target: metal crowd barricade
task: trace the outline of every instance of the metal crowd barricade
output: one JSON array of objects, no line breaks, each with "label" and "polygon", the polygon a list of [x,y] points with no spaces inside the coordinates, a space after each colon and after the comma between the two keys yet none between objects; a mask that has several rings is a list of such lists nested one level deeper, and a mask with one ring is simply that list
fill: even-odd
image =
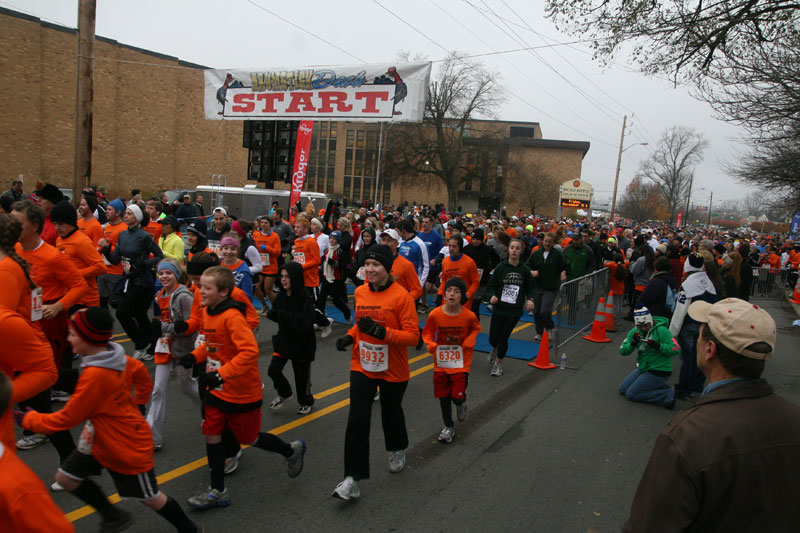
[{"label": "metal crowd barricade", "polygon": [[560,348],[579,335],[589,330],[595,317],[597,306],[601,297],[607,297],[609,289],[608,275],[609,269],[604,268],[579,278],[563,283],[561,286],[554,305],[556,312],[556,324],[555,347]]},{"label": "metal crowd barricade", "polygon": [[793,287],[789,285],[790,270],[777,270],[770,268],[759,267],[753,269],[753,281],[750,295],[751,299],[783,299],[787,289],[792,291]]}]

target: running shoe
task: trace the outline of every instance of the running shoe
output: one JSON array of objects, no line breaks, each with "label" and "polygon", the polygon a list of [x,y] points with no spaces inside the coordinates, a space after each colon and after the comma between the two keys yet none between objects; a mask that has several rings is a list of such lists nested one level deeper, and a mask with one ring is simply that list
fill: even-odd
[{"label": "running shoe", "polygon": [[154,354],[152,354],[148,352],[146,352],[144,356],[143,356],[141,360],[146,361],[150,361],[154,360]]},{"label": "running shoe", "polygon": [[469,415],[469,408],[466,400],[461,404],[456,406],[456,412],[458,421],[462,422],[468,419]]},{"label": "running shoe", "polygon": [[352,477],[348,476],[336,486],[336,487],[330,496],[344,500],[356,499],[360,497],[360,488],[358,482],[353,479]]},{"label": "running shoe", "polygon": [[328,326],[322,326],[321,329],[321,336],[322,338],[326,338],[330,335],[332,330],[331,327],[334,321],[332,318],[327,318],[328,322]]},{"label": "running shoe", "polygon": [[312,406],[310,405],[299,405],[301,406],[297,409],[297,413],[301,415],[306,415],[310,414],[312,410]]},{"label": "running shoe", "polygon": [[491,376],[498,377],[503,375],[503,370],[502,366],[500,362],[495,362],[492,367],[491,374]]},{"label": "running shoe", "polygon": [[538,342],[539,341],[541,341],[542,337],[542,335],[541,334],[537,334],[534,336],[534,340]]},{"label": "running shoe", "polygon": [[351,315],[349,319],[347,319],[347,324],[351,326],[355,324],[355,317],[354,313],[351,313]]},{"label": "running shoe", "polygon": [[196,494],[187,499],[187,505],[192,508],[201,510],[216,507],[227,507],[232,503],[227,488],[222,491],[210,488],[205,491]]},{"label": "running shoe", "polygon": [[392,473],[398,473],[404,468],[405,464],[405,450],[399,450],[397,451],[388,451],[389,463],[389,471]]},{"label": "running shoe", "polygon": [[224,475],[228,475],[231,474],[238,469],[239,464],[239,460],[242,455],[242,449],[240,448],[236,454],[232,457],[226,458],[224,468]]},{"label": "running shoe", "polygon": [[162,444],[154,444],[153,451],[156,452],[160,452],[162,449]]},{"label": "running shoe", "polygon": [[117,509],[118,513],[117,517],[110,519],[104,518],[102,519],[100,531],[105,532],[118,532],[129,528],[132,524],[134,520],[133,515],[129,512],[121,509]]},{"label": "running shoe", "polygon": [[65,489],[61,484],[56,481],[54,481],[50,486],[51,491],[56,492],[61,492],[65,491]]},{"label": "running shoe", "polygon": [[32,434],[24,436],[16,442],[16,448],[23,450],[33,449],[46,443],[49,442],[49,438],[43,434]]},{"label": "running shoe", "polygon": [[292,478],[299,476],[303,469],[304,460],[304,456],[306,452],[306,442],[302,439],[295,441],[290,444],[293,450],[293,454],[287,460],[287,472],[289,477]]},{"label": "running shoe", "polygon": [[53,402],[66,402],[70,399],[71,395],[65,391],[51,390],[50,401]]},{"label": "running shoe", "polygon": [[132,356],[134,359],[141,360],[147,355],[147,353],[145,349],[141,349],[143,350],[135,350]]},{"label": "running shoe", "polygon": [[373,398],[373,401],[379,401],[380,399],[380,391],[381,390],[377,389],[375,394]]},{"label": "running shoe", "polygon": [[493,347],[487,358],[487,362],[490,364],[494,364],[496,361],[496,348]]},{"label": "running shoe", "polygon": [[454,428],[446,426],[442,429],[437,441],[444,443],[451,443],[455,434]]},{"label": "running shoe", "polygon": [[269,408],[273,410],[278,410],[288,401],[294,396],[291,395],[285,398],[279,395],[272,400],[269,405]]},{"label": "running shoe", "polygon": [[258,313],[259,316],[266,317],[267,315],[269,310],[265,304],[262,304],[262,306]]}]

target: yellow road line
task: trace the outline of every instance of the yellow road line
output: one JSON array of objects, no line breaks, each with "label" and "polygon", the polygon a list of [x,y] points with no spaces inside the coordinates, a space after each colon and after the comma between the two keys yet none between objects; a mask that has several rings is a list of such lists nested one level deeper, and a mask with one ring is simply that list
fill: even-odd
[{"label": "yellow road line", "polygon": [[[273,434],[278,435],[304,425],[343,408],[351,403],[348,398],[309,414],[304,417],[267,431]],[[160,485],[196,470],[208,464],[207,457],[203,457],[160,475],[156,479]],[[67,519],[74,522],[95,512],[93,507],[87,505],[66,514]],[[331,388],[315,395],[315,399],[323,398],[345,389],[349,388],[349,382]],[[432,363],[410,372],[410,379],[433,369],[434,364]],[[409,360],[409,365],[426,358],[430,357],[431,353],[427,352]],[[117,492],[108,497],[110,503],[114,504],[122,501]],[[529,327],[532,323],[525,323],[512,330],[512,334]],[[241,446],[244,450],[250,446]]]}]

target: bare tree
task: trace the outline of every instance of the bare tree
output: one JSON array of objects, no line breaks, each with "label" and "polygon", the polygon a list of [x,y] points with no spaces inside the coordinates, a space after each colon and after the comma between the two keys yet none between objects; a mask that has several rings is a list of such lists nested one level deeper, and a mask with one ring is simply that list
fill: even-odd
[{"label": "bare tree", "polygon": [[703,152],[709,144],[704,137],[691,128],[680,126],[676,126],[664,132],[659,140],[656,148],[649,158],[643,162],[637,172],[637,176],[651,181],[657,185],[667,203],[669,211],[669,221],[673,222],[688,193],[688,189],[693,175],[695,166],[702,161]]},{"label": "bare tree", "polygon": [[618,209],[621,214],[636,221],[655,220],[662,220],[669,216],[669,209],[660,189],[657,184],[645,181],[640,176],[636,176],[626,188],[625,192],[619,202]]},{"label": "bare tree", "polygon": [[[466,135],[475,135],[476,131],[470,131],[470,120],[479,117],[491,117],[505,99],[498,74],[487,69],[479,62],[465,58],[465,54],[453,52],[439,65],[439,70],[429,85],[424,119],[421,124],[400,124],[392,128],[389,133],[387,162],[392,168],[392,176],[405,176],[409,179],[432,178],[444,184],[448,192],[448,206],[455,209],[459,191],[469,170],[465,156],[467,150],[463,141]],[[488,136],[492,132],[482,132]]]}]

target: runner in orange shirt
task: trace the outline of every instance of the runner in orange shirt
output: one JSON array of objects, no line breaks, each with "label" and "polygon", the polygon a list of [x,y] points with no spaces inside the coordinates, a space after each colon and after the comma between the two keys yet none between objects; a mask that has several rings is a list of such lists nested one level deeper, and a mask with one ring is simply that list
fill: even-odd
[{"label": "runner in orange shirt", "polygon": [[481,327],[477,317],[467,306],[467,288],[465,282],[458,275],[450,278],[444,283],[444,305],[433,310],[429,315],[422,333],[425,342],[434,359],[434,370],[433,374],[434,394],[439,400],[444,426],[438,438],[439,442],[450,443],[455,435],[451,403],[456,405],[457,417],[459,421],[465,421],[469,414],[466,391],[473,355],[473,349]]},{"label": "runner in orange shirt", "polygon": [[97,277],[105,273],[106,269],[102,257],[98,251],[96,246],[87,235],[77,229],[77,215],[72,205],[67,200],[55,205],[51,211],[51,220],[55,227],[58,238],[56,242],[56,248],[69,257],[87,283],[87,289],[83,296],[79,299],[76,305],[85,307],[92,306],[98,306],[100,302],[97,287]]},{"label": "runner in orange shirt", "polygon": [[324,339],[331,334],[331,326],[333,320],[326,317],[323,310],[317,304],[320,297],[320,290],[319,269],[321,262],[319,247],[316,240],[310,233],[310,224],[307,218],[301,215],[297,217],[294,226],[296,238],[292,247],[292,260],[302,265],[303,269],[305,287],[309,292],[315,304],[315,323],[321,330],[321,335]]},{"label": "runner in orange shirt", "polygon": [[[117,198],[108,204],[106,208],[106,213],[108,221],[103,228],[103,237],[98,243],[99,247],[109,246],[112,253],[116,247],[119,237],[123,231],[127,230],[127,225],[123,222],[122,217],[125,211],[125,206],[121,199]],[[124,272],[122,264],[113,265],[104,258],[104,262],[106,265],[106,273],[98,277],[98,290],[101,307],[108,308],[110,302],[112,303],[112,307],[116,307],[118,296],[115,292],[116,286],[121,282]]]},{"label": "runner in orange shirt", "polygon": [[0,214],[0,279],[4,281],[3,289],[0,293],[0,307],[5,307],[14,310],[27,320],[33,322],[35,318],[32,313],[33,295],[32,291],[37,287],[30,277],[30,267],[16,252],[15,245],[21,235],[22,227],[18,220],[6,214]]},{"label": "runner in orange shirt", "polygon": [[104,235],[104,231],[102,226],[98,220],[94,217],[94,212],[98,206],[94,197],[83,195],[78,208],[79,214],[77,221],[77,226],[79,230],[87,235],[95,247]]},{"label": "runner in orange shirt", "polygon": [[442,262],[442,270],[437,300],[441,302],[444,298],[445,285],[448,280],[453,277],[459,277],[468,285],[465,294],[468,300],[466,305],[468,309],[472,308],[474,296],[480,285],[480,276],[474,260],[470,257],[462,253],[463,242],[461,234],[455,233],[448,238],[447,244],[449,251],[449,256],[444,258]]},{"label": "runner in orange shirt", "polygon": [[259,221],[259,229],[252,232],[252,239],[261,257],[262,265],[262,270],[260,280],[255,286],[256,294],[262,302],[262,316],[266,316],[268,309],[266,302],[265,297],[271,302],[274,302],[276,295],[273,289],[275,283],[278,270],[278,263],[281,250],[280,238],[276,233],[272,231],[272,220],[267,216],[262,216]]}]

